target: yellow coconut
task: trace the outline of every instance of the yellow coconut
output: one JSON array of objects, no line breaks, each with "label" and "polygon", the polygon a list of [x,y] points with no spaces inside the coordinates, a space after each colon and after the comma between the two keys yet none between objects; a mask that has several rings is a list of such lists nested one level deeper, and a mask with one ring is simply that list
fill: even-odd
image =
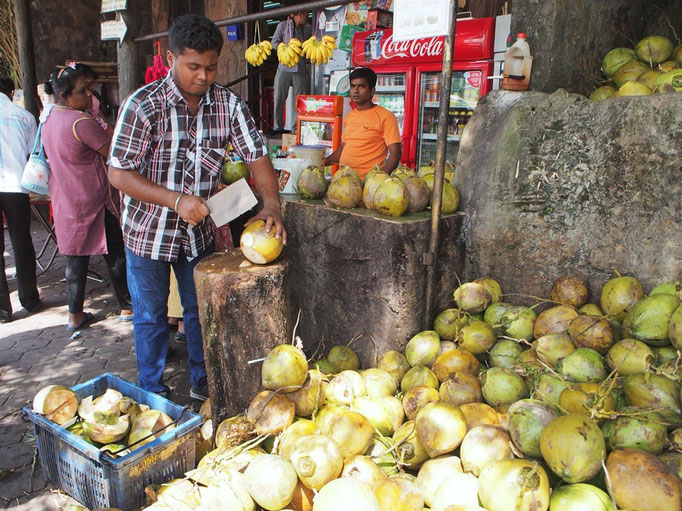
[{"label": "yellow coconut", "polygon": [[247,226],[244,230],[240,238],[240,247],[245,257],[254,264],[266,264],[275,260],[282,252],[283,246],[281,239],[276,238],[275,229],[273,225],[268,233],[266,230],[266,223],[262,220],[256,220]]},{"label": "yellow coconut", "polygon": [[49,419],[60,425],[65,423],[73,418],[77,411],[79,404],[78,396],[70,389],[66,387],[58,385],[50,385],[40,390],[33,399],[33,410],[37,413],[43,414]]}]

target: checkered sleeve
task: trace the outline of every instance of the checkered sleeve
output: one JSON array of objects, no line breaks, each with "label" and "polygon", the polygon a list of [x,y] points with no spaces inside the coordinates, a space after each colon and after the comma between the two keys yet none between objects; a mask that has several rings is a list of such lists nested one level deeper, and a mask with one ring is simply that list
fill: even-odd
[{"label": "checkered sleeve", "polygon": [[143,158],[150,146],[151,138],[151,122],[134,94],[127,98],[121,108],[112,141],[108,164],[123,170],[137,170],[141,165]]},{"label": "checkered sleeve", "polygon": [[257,128],[255,121],[252,116],[245,103],[242,99],[236,97],[236,105],[232,112],[230,122],[231,126],[230,135],[230,141],[237,154],[248,164],[252,163],[267,154],[267,146],[263,137]]}]

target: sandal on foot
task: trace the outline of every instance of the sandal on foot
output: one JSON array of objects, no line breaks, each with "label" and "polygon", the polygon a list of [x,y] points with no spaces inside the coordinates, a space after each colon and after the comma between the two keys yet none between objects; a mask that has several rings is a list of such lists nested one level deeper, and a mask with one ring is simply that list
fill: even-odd
[{"label": "sandal on foot", "polygon": [[66,326],[66,330],[69,331],[74,331],[79,330],[87,326],[87,324],[91,322],[94,318],[93,314],[89,312],[84,313],[84,318],[77,326],[73,327],[69,325]]}]

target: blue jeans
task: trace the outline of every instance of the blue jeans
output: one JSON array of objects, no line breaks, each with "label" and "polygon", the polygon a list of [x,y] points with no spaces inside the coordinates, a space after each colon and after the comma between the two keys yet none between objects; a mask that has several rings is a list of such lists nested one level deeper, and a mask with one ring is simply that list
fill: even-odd
[{"label": "blue jeans", "polygon": [[206,371],[204,363],[203,343],[198,314],[198,306],[193,274],[194,267],[205,257],[213,253],[213,245],[191,261],[187,260],[182,250],[177,261],[169,262],[154,260],[138,256],[126,247],[128,285],[132,300],[134,314],[133,321],[135,348],[139,374],[138,385],[144,389],[154,392],[169,391],[163,380],[169,341],[167,308],[170,280],[170,271],[171,265],[177,278],[180,297],[183,308],[183,318],[187,342],[190,383],[193,387],[198,387],[206,383]]}]

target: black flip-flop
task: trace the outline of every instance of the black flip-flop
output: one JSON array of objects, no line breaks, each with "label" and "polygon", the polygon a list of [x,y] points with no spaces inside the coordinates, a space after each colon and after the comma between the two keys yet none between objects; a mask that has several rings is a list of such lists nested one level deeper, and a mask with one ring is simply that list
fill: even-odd
[{"label": "black flip-flop", "polygon": [[90,322],[94,319],[94,315],[89,312],[84,313],[84,318],[76,327],[72,327],[68,325],[66,326],[66,330],[71,332],[74,331],[79,330],[85,327]]}]

